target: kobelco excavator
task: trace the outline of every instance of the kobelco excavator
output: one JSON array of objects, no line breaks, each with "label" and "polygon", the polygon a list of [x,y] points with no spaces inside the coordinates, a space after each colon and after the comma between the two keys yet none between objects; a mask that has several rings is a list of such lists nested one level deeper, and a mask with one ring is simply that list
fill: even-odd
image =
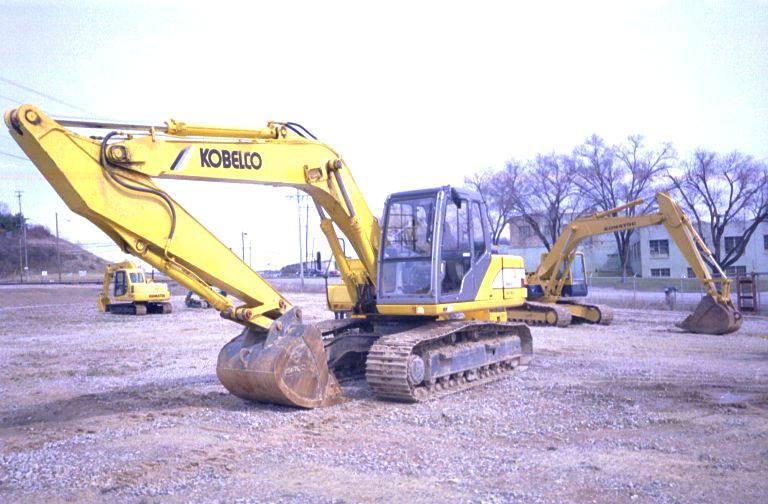
[{"label": "kobelco excavator", "polygon": [[[524,265],[521,257],[492,253],[486,211],[480,196],[464,189],[445,187],[391,194],[386,201],[382,228],[371,212],[342,157],[299,124],[273,122],[257,130],[198,126],[172,120],[160,125],[53,119],[33,106],[24,105],[5,113],[5,121],[13,138],[72,210],[93,222],[126,252],[137,256],[208,301],[224,317],[245,326],[241,334],[221,348],[217,365],[218,378],[229,391],[241,398],[311,408],[344,401],[338,378],[364,371],[366,379],[377,397],[401,401],[418,401],[458,391],[504,377],[532,358],[532,338],[527,325],[508,321],[508,311],[525,303],[526,291]],[[263,184],[296,188],[306,192],[313,200],[352,305],[352,317],[313,325],[302,322],[303,314],[153,182],[154,178]],[[347,259],[339,243],[336,228],[345,235],[359,258]],[[243,304],[236,304],[211,286],[224,290]],[[93,136],[78,134],[69,128],[88,128]]]},{"label": "kobelco excavator", "polygon": [[[550,251],[542,255],[542,260],[536,270],[527,275],[528,297],[530,303],[543,303],[558,306],[569,311],[574,320],[609,325],[614,315],[610,307],[589,302],[583,299],[588,293],[587,278],[583,258],[577,251],[578,245],[587,237],[628,229],[659,225],[664,226],[702,285],[706,294],[691,314],[676,325],[689,332],[718,335],[734,332],[740,328],[743,316],[735,307],[730,297],[730,281],[715,260],[711,252],[679,205],[666,193],[658,192],[655,197],[658,208],[657,212],[632,216],[616,216],[622,210],[644,203],[642,199],[630,202],[622,206],[576,219],[568,224],[553,245]],[[710,273],[709,266],[719,274],[715,277]],[[510,310],[509,317],[513,318],[515,310]]]}]

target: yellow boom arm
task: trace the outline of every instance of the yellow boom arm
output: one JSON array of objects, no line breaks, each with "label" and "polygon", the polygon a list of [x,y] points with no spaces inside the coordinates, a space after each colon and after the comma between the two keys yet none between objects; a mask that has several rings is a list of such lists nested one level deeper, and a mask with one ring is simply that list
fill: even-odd
[{"label": "yellow boom arm", "polygon": [[[544,296],[547,301],[557,300],[561,295],[567,276],[559,274],[564,264],[564,271],[569,271],[578,245],[587,237],[630,229],[663,224],[708,294],[719,302],[730,303],[729,290],[730,281],[715,261],[710,251],[678,204],[667,193],[660,192],[655,195],[660,212],[646,215],[616,217],[615,214],[626,208],[642,204],[641,199],[616,208],[572,221],[561,234],[545,256],[537,269],[528,279],[530,284],[540,284],[544,290]],[[719,272],[719,278],[712,277],[702,255],[706,256],[709,263]],[[718,291],[716,283],[722,284],[722,289]]]},{"label": "yellow boom arm", "polygon": [[[328,146],[307,136],[299,126],[292,123],[270,123],[263,129],[249,130],[191,125],[171,120],[163,126],[133,125],[85,121],[54,120],[33,106],[25,105],[5,113],[5,121],[13,137],[71,209],[94,223],[125,251],[139,257],[207,300],[227,318],[265,331],[291,307],[290,303],[151,180],[157,178],[234,182],[293,187],[308,193],[314,201],[321,218],[321,227],[327,238],[353,302],[357,302],[366,285],[375,286],[379,227],[346,165],[338,154]],[[65,126],[135,131],[130,134],[114,131],[102,137],[88,137],[74,133]],[[361,260],[348,261],[338,243],[334,223],[345,235]],[[245,303],[237,307],[208,284],[214,285],[232,294]]]}]

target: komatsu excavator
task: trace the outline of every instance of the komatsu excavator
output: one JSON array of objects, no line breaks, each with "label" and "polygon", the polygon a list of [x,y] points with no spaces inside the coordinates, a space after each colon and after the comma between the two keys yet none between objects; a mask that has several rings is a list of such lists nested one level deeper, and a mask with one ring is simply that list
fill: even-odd
[{"label": "komatsu excavator", "polygon": [[[479,195],[462,189],[447,187],[391,194],[386,201],[382,229],[361,194],[350,171],[340,156],[299,124],[273,122],[258,130],[198,126],[172,120],[160,125],[53,119],[33,106],[24,105],[5,113],[4,119],[13,138],[72,210],[93,222],[126,252],[137,256],[208,301],[223,317],[245,326],[241,334],[221,348],[216,372],[224,387],[241,398],[311,408],[344,401],[338,379],[362,371],[377,397],[402,401],[418,401],[462,390],[503,377],[532,359],[532,338],[527,325],[508,321],[508,310],[523,305],[526,296],[524,263],[520,257],[492,253],[486,211]],[[351,317],[313,325],[302,322],[302,313],[153,182],[153,178],[263,184],[301,189],[312,198],[354,310]],[[337,236],[337,227],[346,237],[359,259],[346,259]],[[211,286],[224,290],[242,302],[238,305]],[[71,128],[87,128],[96,137],[75,133]]]},{"label": "komatsu excavator", "polygon": [[120,263],[108,264],[105,269],[101,293],[98,299],[98,307],[100,311],[115,314],[133,315],[160,314],[168,314],[172,312],[172,305],[170,301],[170,294],[167,284],[147,279],[141,269],[131,261],[124,261]]},{"label": "komatsu excavator", "polygon": [[[616,216],[622,210],[642,204],[642,198],[615,208],[577,219],[568,224],[553,245],[550,251],[542,255],[542,261],[534,272],[527,274],[528,302],[554,305],[567,309],[575,320],[606,325],[611,323],[613,316],[610,307],[595,304],[579,299],[587,295],[586,272],[582,255],[577,252],[578,245],[587,237],[629,229],[659,225],[664,226],[702,285],[706,293],[692,314],[676,325],[689,332],[709,334],[726,334],[738,330],[742,322],[742,315],[735,307],[730,297],[730,281],[717,263],[708,247],[677,203],[667,193],[659,192],[655,197],[659,212],[632,216]],[[711,275],[708,265],[719,274],[715,277]],[[511,309],[510,318],[514,315]]]}]

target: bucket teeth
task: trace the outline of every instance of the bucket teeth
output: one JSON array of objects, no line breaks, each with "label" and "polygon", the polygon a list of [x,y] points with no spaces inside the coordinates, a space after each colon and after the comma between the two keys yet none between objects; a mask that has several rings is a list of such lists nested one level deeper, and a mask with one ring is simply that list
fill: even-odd
[{"label": "bucket teeth", "polygon": [[741,327],[742,319],[742,314],[734,307],[732,303],[721,303],[716,300],[710,295],[705,295],[697,306],[693,313],[680,322],[675,325],[686,331],[696,333],[718,335],[731,333],[737,330]]},{"label": "bucket teeth", "polygon": [[316,326],[303,324],[294,308],[274,322],[268,333],[260,333],[249,328],[225,345],[220,351],[217,366],[217,374],[222,384],[233,394],[243,399],[306,408],[314,408],[332,405],[345,401],[337,380],[329,370],[321,333]]}]

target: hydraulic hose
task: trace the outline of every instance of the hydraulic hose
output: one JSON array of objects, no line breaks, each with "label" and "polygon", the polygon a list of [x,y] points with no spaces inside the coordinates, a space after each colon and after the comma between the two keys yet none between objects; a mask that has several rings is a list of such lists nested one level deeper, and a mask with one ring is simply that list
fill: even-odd
[{"label": "hydraulic hose", "polygon": [[100,163],[105,171],[114,182],[127,189],[154,195],[162,199],[170,210],[172,220],[171,225],[167,239],[166,250],[174,235],[176,224],[176,212],[171,198],[165,193],[159,190],[131,184],[125,181],[123,177],[119,176],[114,172],[114,168],[130,169],[129,167],[116,163],[110,161],[106,154],[108,142],[111,138],[119,133],[116,131],[112,131],[105,136],[101,143],[100,156]]}]

